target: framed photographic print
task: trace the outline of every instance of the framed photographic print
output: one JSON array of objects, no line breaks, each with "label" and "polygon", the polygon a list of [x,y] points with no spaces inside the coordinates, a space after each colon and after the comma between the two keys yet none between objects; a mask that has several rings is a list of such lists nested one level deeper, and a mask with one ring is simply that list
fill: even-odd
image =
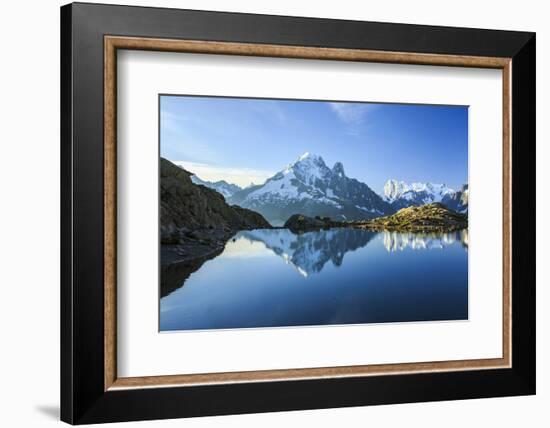
[{"label": "framed photographic print", "polygon": [[62,243],[61,344],[62,420],[74,424],[535,394],[535,35],[531,33],[75,3],[61,8]]}]

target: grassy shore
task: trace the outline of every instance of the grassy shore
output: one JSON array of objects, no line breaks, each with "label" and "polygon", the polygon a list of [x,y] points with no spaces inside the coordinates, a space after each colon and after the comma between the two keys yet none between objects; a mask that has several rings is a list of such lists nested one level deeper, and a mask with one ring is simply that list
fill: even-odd
[{"label": "grassy shore", "polygon": [[322,218],[318,217],[313,218],[302,215],[295,215],[289,218],[285,224],[286,227],[295,232],[301,232],[313,230],[329,229],[335,227],[350,227],[376,231],[389,230],[389,231],[416,232],[450,232],[468,228],[468,220],[467,216],[448,209],[440,203],[432,203],[421,206],[414,206],[402,209],[392,215],[368,220],[348,221],[336,221],[326,217]]}]

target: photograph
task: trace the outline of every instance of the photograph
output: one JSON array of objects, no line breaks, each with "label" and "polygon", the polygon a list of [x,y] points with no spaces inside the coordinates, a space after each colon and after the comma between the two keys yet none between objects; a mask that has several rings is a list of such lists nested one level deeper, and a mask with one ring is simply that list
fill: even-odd
[{"label": "photograph", "polygon": [[[307,425],[368,421],[411,426],[428,411],[434,421],[448,418],[450,406],[457,426],[475,424],[480,411],[507,428],[523,423],[523,415],[541,415],[537,246],[549,228],[537,228],[537,49],[546,36],[542,15],[523,5],[496,13],[492,6],[472,14],[467,6],[446,15],[433,5],[349,7],[339,4],[314,10],[292,1],[288,6],[69,3],[48,11],[41,4],[29,20],[7,20],[40,30],[40,41],[51,38],[52,50],[40,45],[31,56],[22,46],[33,46],[35,35],[11,27],[23,40],[6,46],[25,53],[9,70],[10,112],[33,101],[41,115],[14,114],[7,177],[25,180],[6,189],[16,193],[15,217],[26,221],[5,222],[17,243],[7,246],[20,263],[7,263],[16,284],[29,269],[29,248],[44,244],[37,262],[38,287],[6,287],[31,294],[6,298],[8,320],[24,324],[7,330],[17,346],[28,343],[22,356],[47,342],[57,349],[26,368],[9,362],[8,387],[27,397],[21,372],[45,381],[32,386],[32,393],[6,417],[25,426],[129,422],[179,424],[178,417],[235,424],[236,417],[253,420],[249,426]],[[41,79],[28,79],[27,71],[52,60]],[[59,291],[44,287],[43,273],[50,271]],[[55,228],[39,224],[50,205]],[[23,332],[36,330],[38,318],[39,340],[21,340]],[[32,317],[21,317],[21,304],[30,302]],[[22,240],[21,232],[47,234]],[[35,97],[20,92],[30,84]],[[60,140],[57,150],[44,142]]]},{"label": "photograph", "polygon": [[402,322],[468,320],[468,106],[397,104],[386,103],[172,95],[159,95],[160,182],[159,199],[160,226],[160,331],[339,325]]}]

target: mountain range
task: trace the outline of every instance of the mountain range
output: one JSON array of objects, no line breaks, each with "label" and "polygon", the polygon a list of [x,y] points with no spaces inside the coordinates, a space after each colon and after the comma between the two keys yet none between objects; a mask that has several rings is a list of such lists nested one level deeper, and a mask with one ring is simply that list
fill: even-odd
[{"label": "mountain range", "polygon": [[196,175],[194,173],[190,178],[194,184],[202,185],[209,188],[214,190],[223,195],[226,199],[230,197],[235,193],[243,189],[235,184],[229,183],[224,180],[214,182],[203,180]]},{"label": "mountain range", "polygon": [[253,242],[259,242],[264,244],[266,248],[272,251],[287,263],[295,267],[300,274],[305,277],[320,272],[330,260],[334,266],[342,265],[345,254],[365,246],[376,236],[376,232],[368,232],[350,228],[337,228],[329,230],[324,230],[314,233],[295,234],[287,229],[268,229],[245,231],[241,232],[241,236]]},{"label": "mountain range", "polygon": [[382,196],[375,192],[366,184],[346,175],[343,164],[337,161],[330,169],[321,156],[307,152],[259,185],[252,185],[245,188],[227,182],[223,180],[212,182],[200,179],[196,174],[191,176],[192,182],[215,190],[224,196],[228,203],[258,212],[274,226],[281,226],[291,215],[300,214],[312,217],[318,216],[329,217],[334,220],[365,220],[393,214],[403,208],[438,202],[455,211],[468,214],[468,186],[464,185],[457,191],[443,184],[427,183],[408,183],[392,179],[387,181]]},{"label": "mountain range", "polygon": [[395,211],[412,206],[419,206],[431,203],[441,203],[448,208],[461,213],[467,213],[468,207],[468,185],[466,184],[457,190],[452,189],[444,184],[426,183],[420,183],[416,182],[411,184],[401,181],[391,179],[386,182],[384,188],[383,199],[390,204]]},{"label": "mountain range", "polygon": [[249,187],[233,194],[229,199],[229,203],[259,212],[273,225],[282,225],[291,215],[299,213],[309,216],[327,216],[337,220],[356,220],[373,218],[392,213],[392,207],[367,185],[355,179],[346,176],[342,163],[336,162],[332,168],[328,167],[321,156],[309,153],[305,153],[285,168],[268,179],[262,184]]},{"label": "mountain range", "polygon": [[464,184],[458,190],[451,194],[446,195],[442,200],[442,203],[447,206],[447,207],[456,211],[468,215],[469,197],[469,191],[468,184]]},{"label": "mountain range", "polygon": [[[241,230],[270,227],[269,223],[258,213],[238,207],[228,205],[220,193],[204,186],[194,184],[191,179],[192,174],[181,167],[161,157],[160,172],[160,221],[161,243],[174,244],[186,238],[189,233],[196,234],[197,231],[220,231],[220,238],[229,236],[236,231]],[[194,240],[205,240],[204,236],[194,236]]]},{"label": "mountain range", "polygon": [[402,233],[389,231],[384,231],[379,234],[372,232],[350,228],[334,228],[327,230],[321,230],[314,233],[307,232],[299,234],[294,233],[286,229],[259,229],[241,232],[240,236],[252,242],[259,242],[284,260],[284,262],[294,267],[298,273],[305,277],[321,272],[330,261],[334,266],[341,266],[347,253],[355,251],[367,245],[374,239],[381,239],[384,246],[388,252],[403,251],[407,249],[418,250],[435,250],[444,248],[457,242],[461,243],[465,249],[468,245],[468,230],[437,234]]}]

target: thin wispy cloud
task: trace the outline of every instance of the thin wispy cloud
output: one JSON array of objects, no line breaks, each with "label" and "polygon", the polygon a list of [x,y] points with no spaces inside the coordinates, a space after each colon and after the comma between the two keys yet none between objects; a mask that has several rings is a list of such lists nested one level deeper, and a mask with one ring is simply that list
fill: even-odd
[{"label": "thin wispy cloud", "polygon": [[370,112],[376,110],[377,106],[373,104],[349,103],[344,103],[332,102],[328,104],[330,108],[336,115],[339,119],[347,125],[352,126],[358,126],[364,123],[365,119]]},{"label": "thin wispy cloud", "polygon": [[263,101],[252,104],[252,109],[258,113],[265,116],[270,118],[281,125],[285,126],[288,122],[288,118],[286,114],[277,101],[265,100]]},{"label": "thin wispy cloud", "polygon": [[216,181],[224,180],[229,183],[236,184],[242,187],[252,184],[262,184],[267,179],[274,175],[273,171],[245,168],[226,167],[195,162],[183,161],[172,161],[177,165],[196,175],[203,180],[211,181],[215,182]]},{"label": "thin wispy cloud", "polygon": [[183,123],[189,122],[194,119],[186,115],[180,113],[180,114],[166,110],[161,112],[160,120],[161,124],[161,129],[166,132],[166,131],[171,132],[179,132]]},{"label": "thin wispy cloud", "polygon": [[160,102],[160,154],[166,159],[184,161],[183,166],[204,180],[213,181],[223,180],[244,186],[253,182],[259,185],[294,159],[296,154],[310,151],[320,155],[329,163],[342,162],[348,175],[366,183],[372,188],[381,189],[389,178],[400,177],[409,181],[445,182],[451,187],[457,187],[467,181],[467,163],[468,109],[463,107],[395,104],[335,101],[264,100],[241,98],[162,96]]}]

